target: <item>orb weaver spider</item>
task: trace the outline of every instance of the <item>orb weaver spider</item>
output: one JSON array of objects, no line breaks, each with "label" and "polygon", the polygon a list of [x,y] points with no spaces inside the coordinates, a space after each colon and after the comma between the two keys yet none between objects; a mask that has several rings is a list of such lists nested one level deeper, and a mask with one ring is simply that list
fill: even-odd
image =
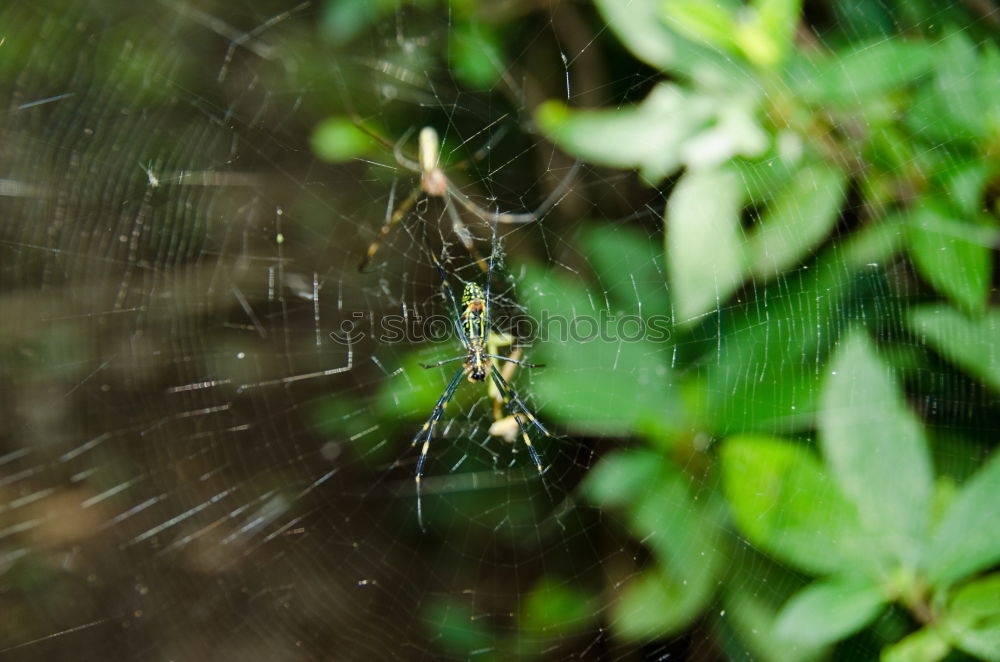
[{"label": "orb weaver spider", "polygon": [[[437,132],[433,127],[427,126],[420,130],[418,137],[418,159],[414,161],[403,154],[402,148],[414,130],[408,129],[392,147],[393,156],[401,167],[420,175],[420,180],[399,206],[386,215],[386,220],[367,250],[359,265],[358,270],[364,272],[392,228],[404,219],[423,196],[441,199],[452,226],[452,230],[485,274],[489,269],[476,249],[472,234],[461,218],[456,203],[479,219],[490,224],[526,224],[540,219],[564,197],[581,164],[578,159],[556,187],[535,211],[521,213],[491,212],[479,206],[461,191],[445,174],[440,164],[440,140]],[[388,143],[358,122],[358,127],[380,142]],[[390,210],[392,206],[392,199],[390,195]]]},{"label": "orb weaver spider", "polygon": [[[455,327],[466,353],[430,364],[421,364],[422,368],[429,369],[461,361],[462,365],[455,373],[434,406],[431,414],[412,440],[411,447],[422,444],[415,471],[415,483],[418,523],[424,529],[421,496],[421,481],[434,429],[458,389],[463,376],[471,383],[488,382],[494,395],[494,416],[496,420],[490,429],[490,434],[513,441],[516,434],[508,431],[513,420],[539,474],[544,472],[542,461],[530,438],[524,419],[548,439],[553,436],[529,410],[508,381],[515,367],[536,368],[544,366],[519,360],[519,350],[515,350],[510,357],[496,354],[499,347],[512,345],[514,339],[508,334],[500,334],[493,331],[490,326],[491,276],[496,250],[496,229],[493,230],[494,247],[490,254],[485,289],[473,282],[466,283],[462,296],[460,308],[444,269],[436,255],[431,251],[432,261],[442,281],[442,287],[452,308]],[[507,408],[509,415],[505,418],[499,418],[500,405]],[[503,361],[511,370],[502,370],[497,366]]]}]

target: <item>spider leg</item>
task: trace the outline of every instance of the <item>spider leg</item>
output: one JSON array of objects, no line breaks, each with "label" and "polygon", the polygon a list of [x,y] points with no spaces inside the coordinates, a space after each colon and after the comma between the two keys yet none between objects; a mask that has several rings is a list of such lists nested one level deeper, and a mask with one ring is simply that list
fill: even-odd
[{"label": "spider leg", "polygon": [[462,221],[452,201],[452,194],[449,189],[444,196],[445,207],[451,221],[453,231],[465,248],[473,257],[482,271],[488,274],[488,268],[481,255],[475,245],[472,235],[468,228]]},{"label": "spider leg", "polygon": [[402,151],[402,147],[413,133],[414,128],[412,126],[405,131],[401,137],[393,146],[393,155],[397,162],[405,168],[414,172],[422,172],[420,164],[406,157]]},{"label": "spider leg", "polygon": [[418,520],[421,530],[424,530],[422,515],[421,484],[421,479],[435,425],[443,414],[446,407],[454,395],[465,372],[464,367],[458,370],[438,400],[431,414],[412,441],[410,446],[416,446],[422,439],[423,443],[417,463],[414,478],[417,503],[417,510]]},{"label": "spider leg", "polygon": [[430,364],[425,364],[421,363],[419,364],[422,368],[429,369],[457,361],[463,361],[469,358],[465,355],[454,357],[446,359]]},{"label": "spider leg", "polygon": [[539,473],[543,473],[543,466],[539,454],[533,445],[525,427],[520,418],[523,415],[540,431],[547,437],[553,437],[548,431],[528,410],[520,398],[494,365],[491,371],[491,375],[493,379],[508,405],[513,402],[521,412],[512,412],[521,432],[523,440]]},{"label": "spider leg", "polygon": [[435,253],[428,248],[433,263],[442,281],[442,286],[446,293],[452,307],[453,319],[461,341],[467,349],[469,342],[461,323],[461,313],[453,290],[441,264]]},{"label": "spider leg", "polygon": [[531,413],[515,391],[503,377],[498,370],[494,367],[492,371],[495,379],[499,381],[498,386],[507,393],[511,401],[515,403],[521,411],[544,436],[552,438],[553,436]]},{"label": "spider leg", "polygon": [[536,221],[546,214],[562,200],[568,192],[583,162],[578,159],[556,187],[534,211],[521,213],[491,212],[481,207],[466,196],[449,181],[448,191],[449,195],[455,198],[468,211],[487,223],[494,224],[524,224]]},{"label": "spider leg", "polygon": [[[500,369],[501,376],[509,382],[518,366],[522,352],[521,348],[515,348],[508,357],[501,357],[491,354],[486,355],[490,357],[505,360],[506,362]],[[503,397],[495,382],[492,379],[489,384],[489,394],[493,401],[493,415],[495,421],[501,421],[504,402]]]},{"label": "spider leg", "polygon": [[419,185],[414,188],[403,202],[390,214],[387,212],[391,209],[392,199],[392,195],[390,195],[390,205],[387,210],[386,219],[375,238],[369,246],[365,255],[358,267],[359,272],[365,272],[368,265],[381,246],[381,243],[389,233],[395,225],[399,223],[413,207],[420,197],[422,190]]},{"label": "spider leg", "polygon": [[487,329],[491,329],[491,317],[490,313],[491,299],[492,271],[496,255],[497,235],[495,224],[492,228],[491,244],[491,248],[488,267],[486,272],[485,310],[484,315],[485,325]]},{"label": "spider leg", "polygon": [[540,364],[528,363],[524,361],[505,356],[490,354],[486,354],[487,357],[519,366],[529,368],[538,368],[545,367],[545,364]]},{"label": "spider leg", "polygon": [[490,212],[481,207],[470,199],[462,192],[449,180],[448,185],[447,196],[457,201],[461,206],[481,220],[488,223],[522,224],[529,223],[537,219],[535,213],[505,214]]}]

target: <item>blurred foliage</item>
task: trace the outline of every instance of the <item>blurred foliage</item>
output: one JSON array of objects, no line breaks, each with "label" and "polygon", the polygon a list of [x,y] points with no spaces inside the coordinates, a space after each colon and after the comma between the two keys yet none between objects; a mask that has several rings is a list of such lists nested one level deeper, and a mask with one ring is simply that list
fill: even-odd
[{"label": "blurred foliage", "polygon": [[[720,596],[727,608],[716,621],[721,643],[728,631],[763,660],[817,660],[866,628],[885,660],[942,660],[954,649],[987,660],[1000,659],[1000,606],[996,575],[977,575],[1000,563],[1000,451],[977,440],[974,426],[964,430],[984,465],[956,491],[948,474],[935,475],[930,421],[912,407],[924,397],[918,375],[940,360],[989,388],[1000,389],[1000,311],[993,307],[995,248],[1000,240],[1000,51],[995,40],[959,27],[968,23],[965,8],[878,2],[826,2],[832,20],[818,40],[798,0],[691,2],[687,0],[594,0],[604,22],[636,59],[662,73],[641,102],[604,109],[580,109],[553,99],[536,109],[536,125],[552,142],[593,165],[636,170],[645,184],[665,191],[662,253],[629,228],[591,224],[573,236],[591,265],[590,282],[528,264],[516,292],[527,311],[573,321],[584,313],[614,323],[638,314],[651,330],[666,315],[670,340],[626,342],[602,337],[538,344],[532,356],[545,364],[578,368],[535,372],[531,392],[569,434],[642,439],[639,447],[602,456],[581,483],[584,500],[617,516],[651,559],[624,577],[607,577],[618,590],[573,597],[550,576],[529,597],[522,626],[558,641],[569,622],[586,622],[581,604],[607,599],[605,617],[616,639],[649,643],[691,628]],[[465,86],[493,85],[508,25],[477,25],[475,12],[461,12],[452,32],[451,67]],[[778,565],[768,572],[771,588],[802,586],[776,601],[750,592],[746,570],[723,562],[741,536]],[[451,652],[460,652],[468,630],[450,637],[440,632]],[[899,605],[915,626],[883,616],[891,604]],[[903,359],[915,339],[927,350]],[[423,405],[432,403],[436,388],[428,384]],[[520,648],[518,655],[532,657],[543,649]],[[601,386],[579,386],[584,373]],[[904,302],[917,289],[920,306]]]},{"label": "blurred foliage", "polygon": [[[980,43],[939,15],[905,34],[879,34],[858,43],[849,32],[824,35],[825,48],[810,37],[794,0],[709,3],[597,0],[607,23],[634,55],[668,75],[637,105],[605,110],[575,110],[553,100],[538,109],[537,123],[555,143],[595,164],[637,169],[649,184],[666,186],[665,263],[679,340],[696,335],[705,317],[722,319],[724,348],[706,355],[696,380],[737,404],[686,411],[722,439],[719,443],[723,491],[733,523],[761,552],[817,579],[790,597],[777,613],[752,626],[760,659],[778,660],[812,656],[867,627],[894,601],[908,611],[920,628],[900,641],[884,640],[883,659],[941,660],[954,648],[987,660],[1000,659],[1000,604],[995,577],[976,574],[1000,563],[1000,451],[983,446],[993,457],[934,515],[935,493],[947,495],[945,475],[935,482],[925,422],[910,408],[897,375],[873,347],[869,334],[877,334],[888,349],[914,338],[926,340],[929,355],[906,372],[921,370],[934,352],[996,389],[1000,323],[990,305],[1000,209],[997,196],[1000,146],[1000,50],[993,40]],[[883,265],[906,262],[942,300],[902,312],[888,303],[875,319],[864,313],[864,282],[877,279],[891,292]],[[655,483],[645,465],[648,451],[634,450],[607,457],[590,473],[587,486],[602,481],[602,494]],[[662,620],[647,631],[648,618],[622,611],[612,627],[625,639],[664,635],[686,626],[709,601],[702,595],[692,616],[677,622]],[[733,624],[748,634],[754,608],[744,596],[734,606]],[[622,491],[598,505],[642,512]],[[664,580],[697,576],[660,563]],[[673,370],[671,391],[685,391],[683,371]],[[880,12],[883,4],[850,2],[852,10]],[[886,331],[889,316],[913,331]],[[632,534],[655,550],[648,531],[637,529]],[[690,510],[678,496],[668,509]],[[648,608],[664,613],[651,594]],[[753,365],[770,374],[746,374]],[[727,581],[744,583],[737,570]],[[830,3],[838,13],[849,3]],[[782,300],[769,292],[783,286]]]}]

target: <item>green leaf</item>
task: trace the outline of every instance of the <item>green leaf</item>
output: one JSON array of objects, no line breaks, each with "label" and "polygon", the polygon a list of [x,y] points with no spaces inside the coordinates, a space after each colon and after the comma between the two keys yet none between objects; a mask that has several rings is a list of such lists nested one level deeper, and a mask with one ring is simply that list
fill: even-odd
[{"label": "green leaf", "polygon": [[620,452],[606,456],[594,467],[588,473],[582,485],[584,493],[591,502],[604,509],[624,508],[630,504],[638,502],[650,485],[654,485],[657,477],[663,470],[664,458],[653,453],[644,451]]},{"label": "green leaf", "polygon": [[995,573],[964,586],[954,595],[949,604],[945,621],[945,628],[956,647],[979,658],[993,662],[1000,661],[1000,573]]},{"label": "green leaf", "polygon": [[979,313],[984,307],[990,286],[992,267],[992,253],[990,245],[982,242],[978,228],[953,218],[942,212],[937,206],[925,204],[912,212],[908,226],[909,253],[921,275],[938,290],[964,309]]},{"label": "green leaf", "polygon": [[587,228],[582,237],[582,244],[598,275],[600,287],[610,298],[614,311],[620,310],[647,318],[651,315],[670,315],[670,307],[663,255],[663,246],[661,241],[629,227],[607,224],[596,224]]},{"label": "green leaf", "polygon": [[336,45],[343,45],[358,35],[396,7],[396,0],[331,0],[322,4],[321,29],[325,37]]},{"label": "green leaf", "polygon": [[990,106],[991,100],[987,90],[995,85],[996,78],[982,80],[976,74],[981,68],[975,44],[962,30],[953,30],[936,44],[934,53],[935,75],[934,89],[944,115],[959,133],[964,133],[987,139],[992,128],[989,123],[992,114],[997,114],[996,108]]},{"label": "green leaf", "polygon": [[807,166],[798,171],[773,203],[769,205],[747,248],[749,261],[754,274],[763,277],[772,276],[796,264],[828,235],[837,222],[847,183],[846,175],[838,169],[821,163]]},{"label": "green leaf", "polygon": [[960,214],[967,217],[974,217],[982,212],[987,186],[996,166],[987,162],[975,161],[956,167],[947,168],[942,174],[942,186],[946,193],[947,198]]},{"label": "green leaf", "polygon": [[951,647],[944,635],[936,628],[924,628],[883,649],[881,656],[881,662],[937,662],[945,657],[950,651]]},{"label": "green leaf", "polygon": [[930,143],[945,141],[951,147],[962,143],[971,144],[979,152],[984,141],[994,140],[1000,127],[1000,93],[995,82],[1000,76],[1000,55],[995,44],[987,42],[977,46],[963,30],[954,30],[934,45],[934,84],[924,86],[915,96],[904,120],[914,133]]},{"label": "green leaf", "polygon": [[642,104],[625,108],[596,110],[571,110],[560,102],[546,101],[536,112],[536,122],[545,135],[563,149],[592,163],[619,168],[636,168],[647,182],[656,183],[677,171],[682,164],[682,147],[684,142],[709,123],[716,109],[711,100],[697,96],[674,84],[663,83],[654,88]]},{"label": "green leaf", "polygon": [[475,613],[465,604],[455,600],[441,599],[430,603],[425,607],[422,620],[430,638],[436,641],[443,649],[456,655],[467,656],[472,652],[493,646],[494,642],[485,620],[476,617]]},{"label": "green leaf", "polygon": [[933,63],[934,52],[932,47],[923,42],[880,38],[874,41],[850,46],[850,52],[843,51],[812,61],[801,59],[791,59],[789,84],[795,96],[806,102],[839,106],[856,105],[869,102],[876,96],[916,82],[929,73]]},{"label": "green leaf", "polygon": [[343,162],[352,160],[369,152],[374,146],[372,138],[358,128],[350,119],[343,117],[332,117],[324,120],[316,126],[311,137],[311,146],[314,153],[321,159],[331,162]]},{"label": "green leaf", "polygon": [[607,24],[629,50],[642,61],[660,70],[677,72],[687,76],[702,75],[705,70],[715,75],[729,71],[734,68],[721,54],[695,44],[668,28],[662,19],[661,0],[630,0],[626,3],[619,0],[594,0],[597,7]]},{"label": "green leaf", "polygon": [[[783,433],[814,428],[822,377],[814,367],[827,360],[831,340],[839,335],[858,286],[867,287],[881,277],[880,264],[889,260],[898,251],[900,224],[890,217],[864,227],[829,248],[807,269],[797,272],[794,277],[764,283],[756,288],[755,297],[745,302],[732,303],[720,317],[719,335],[726,340],[717,347],[713,344],[698,367],[704,376],[702,392],[706,402],[701,424],[717,436],[726,436],[737,432],[756,431]],[[822,305],[802,306],[803,301],[816,301],[816,292],[822,292]],[[796,356],[796,361],[775,361],[776,356]],[[747,366],[758,366],[748,380]]]},{"label": "green leaf", "polygon": [[612,605],[609,619],[616,635],[627,641],[645,641],[662,638],[681,631],[691,623],[702,611],[711,597],[715,582],[715,574],[699,573],[689,578],[678,578],[668,575],[660,567],[653,567],[630,579],[624,586],[617,600]]},{"label": "green leaf", "polygon": [[1000,562],[1000,508],[997,503],[1000,492],[1000,451],[996,451],[985,465],[960,489],[934,532],[926,553],[924,566],[926,574],[931,581],[939,585],[945,585]]},{"label": "green leaf", "polygon": [[[602,292],[588,290],[583,281],[529,267],[517,292],[539,325],[538,333],[539,343],[530,350],[530,359],[550,366],[532,371],[532,395],[545,404],[543,416],[558,418],[570,428],[590,434],[633,435],[640,422],[653,418],[666,421],[681,420],[678,401],[668,365],[671,348],[661,337],[670,333],[670,328],[648,329],[649,333],[661,333],[660,341],[648,336],[626,341],[622,337],[635,331],[634,320],[597,307],[605,302]],[[600,383],[603,387],[595,390],[594,383]],[[562,367],[577,366],[572,371]]]},{"label": "green leaf", "polygon": [[711,503],[705,505],[692,496],[689,478],[680,473],[665,457],[648,451],[622,451],[605,457],[588,475],[583,484],[583,492],[591,502],[605,509],[624,511],[630,534],[652,550],[656,564],[628,582],[613,607],[611,621],[618,635],[628,640],[643,640],[669,635],[688,625],[705,607],[713,594],[722,565],[718,539],[722,530],[721,510]]},{"label": "green leaf", "polygon": [[617,452],[605,457],[588,475],[583,485],[584,493],[592,503],[606,509],[622,509],[627,513],[629,530],[633,536],[648,546],[662,563],[680,577],[687,577],[705,570],[710,554],[706,549],[715,547],[712,539],[719,534],[706,523],[714,518],[715,513],[695,500],[691,493],[690,480],[662,455],[646,450]]},{"label": "green leaf", "polygon": [[575,110],[558,101],[551,100],[542,104],[536,112],[536,123],[546,136],[566,151],[593,163],[620,168],[636,168],[647,183],[654,185],[677,172],[682,165],[695,169],[712,169],[738,155],[754,159],[768,147],[768,135],[760,128],[757,117],[761,94],[758,90],[743,88],[728,90],[692,91],[672,83],[661,83],[638,105],[615,109]]},{"label": "green leaf", "polygon": [[879,0],[859,0],[851,3],[836,3],[830,6],[831,16],[831,21],[836,23],[841,34],[849,35],[856,40],[885,39],[887,35],[896,33],[900,28],[900,16],[895,12],[895,8]]},{"label": "green leaf", "polygon": [[734,156],[742,156],[748,158],[757,158],[768,148],[769,137],[760,127],[756,118],[758,100],[755,95],[733,95],[724,97],[718,97],[713,101],[716,105],[714,123],[700,131],[685,142],[680,153],[682,163],[690,169],[705,170],[715,169],[731,160]]},{"label": "green leaf", "polygon": [[[756,589],[762,584],[752,582],[759,581],[756,576],[750,581],[731,582],[725,596],[725,611],[723,615],[725,622],[733,627],[739,634],[741,641],[739,652],[749,660],[759,660],[763,662],[806,662],[818,659],[824,659],[822,647],[808,646],[788,639],[776,632],[776,607],[765,593]],[[784,578],[776,578],[783,583],[788,581]]]},{"label": "green leaf", "polygon": [[980,317],[973,319],[948,306],[941,305],[916,308],[910,315],[910,324],[914,331],[945,357],[996,390],[1000,392],[1000,309],[992,309]]},{"label": "green leaf", "polygon": [[740,222],[742,194],[738,176],[730,170],[713,170],[687,172],[674,188],[666,207],[666,239],[669,275],[678,318],[683,322],[692,321],[704,313],[721,306],[739,285],[745,274]]},{"label": "green leaf", "polygon": [[814,574],[833,573],[852,566],[862,544],[856,511],[844,499],[835,483],[824,471],[814,454],[802,446],[774,438],[746,436],[727,439],[721,453],[724,491],[735,521],[746,536],[758,547],[795,568]]},{"label": "green leaf", "polygon": [[717,3],[708,3],[698,0],[665,0],[662,5],[662,15],[666,23],[680,34],[698,44],[702,44],[715,49],[730,49],[734,47],[733,37],[737,26],[735,19],[731,11]]},{"label": "green leaf", "polygon": [[815,582],[792,597],[778,615],[776,630],[783,637],[806,645],[817,646],[833,643],[854,633],[869,624],[882,610],[887,602],[879,587],[868,582],[855,579],[837,578]]},{"label": "green leaf", "polygon": [[488,89],[493,87],[499,80],[503,72],[504,64],[502,53],[502,43],[499,35],[487,23],[459,22],[449,31],[448,42],[448,52],[453,71],[458,79],[471,88]]},{"label": "green leaf", "polygon": [[915,567],[927,528],[933,495],[933,477],[927,444],[921,422],[908,408],[888,368],[876,355],[866,335],[860,331],[854,331],[845,337],[830,367],[823,390],[819,423],[820,439],[825,456],[841,489],[857,508],[863,525],[871,534],[873,544],[881,544],[906,566]]},{"label": "green leaf", "polygon": [[762,67],[773,67],[782,61],[794,45],[793,40],[801,9],[801,0],[754,0],[750,5],[756,12],[756,20],[752,22],[754,30],[737,36],[737,42],[751,60]]},{"label": "green leaf", "polygon": [[522,633],[529,633],[550,640],[578,632],[590,625],[595,618],[598,606],[594,597],[584,592],[575,584],[563,581],[558,582],[548,576],[532,588],[523,605],[519,619]]},{"label": "green leaf", "polygon": [[659,0],[638,0],[625,4],[617,0],[594,0],[597,6],[607,24],[633,53],[638,58],[651,66],[666,70],[670,69],[678,59],[678,36],[659,19]]}]

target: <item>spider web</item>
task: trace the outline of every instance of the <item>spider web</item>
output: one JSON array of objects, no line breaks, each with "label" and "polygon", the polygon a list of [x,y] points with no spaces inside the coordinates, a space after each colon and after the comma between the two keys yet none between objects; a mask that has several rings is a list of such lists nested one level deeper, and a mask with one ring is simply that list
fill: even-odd
[{"label": "spider web", "polygon": [[[681,378],[700,378],[720,417],[748,421],[770,416],[780,432],[801,433],[799,413],[767,410],[767,402],[814,402],[819,384],[771,378],[774,357],[739,352],[742,335],[773,320],[818,326],[812,354],[784,358],[793,373],[813,373],[846,322],[876,311],[896,320],[908,304],[886,286],[890,266],[876,265],[858,275],[843,256],[821,275],[780,276],[747,296],[723,302],[675,342],[587,341],[559,335],[522,340],[525,359],[546,367],[516,370],[510,382],[554,438],[528,428],[547,469],[539,478],[522,443],[491,435],[492,403],[483,385],[463,383],[434,434],[423,481],[425,532],[417,524],[413,474],[420,449],[409,446],[458,364],[427,370],[420,366],[464,353],[456,337],[427,342],[455,322],[429,254],[439,254],[456,293],[465,282],[491,283],[495,319],[502,330],[514,328],[510,319],[547,309],[618,318],[664,312],[671,328],[691,323],[673,313],[664,258],[662,195],[625,173],[585,167],[540,223],[490,229],[465,212],[461,215],[495,269],[484,276],[456,236],[441,200],[425,199],[384,240],[367,274],[356,267],[386,217],[420,180],[382,144],[340,164],[318,159],[309,138],[324,117],[353,117],[392,143],[425,124],[439,130],[445,172],[472,202],[488,211],[531,212],[559,185],[574,163],[532,129],[532,112],[546,98],[581,106],[638,103],[659,76],[622,57],[590,7],[556,2],[550,10],[518,4],[519,51],[503,54],[503,74],[493,86],[475,88],[450,66],[445,53],[461,22],[445,3],[357,4],[376,18],[352,33],[343,3],[8,3],[0,12],[4,31],[2,162],[3,423],[0,444],[0,599],[7,622],[0,644],[3,659],[370,659],[564,657],[591,659],[751,656],[737,632],[705,618],[678,634],[644,643],[616,637],[615,597],[649,564],[655,540],[636,540],[631,514],[597,507],[583,484],[602,456],[695,428],[685,418]],[[662,497],[681,526],[703,526],[691,499],[712,502],[716,484],[705,458],[715,439],[693,431],[676,463],[688,482]],[[741,569],[744,592],[777,600],[795,587],[788,578],[769,584],[773,564],[749,547],[724,547],[717,562]],[[853,302],[818,311],[817,294],[832,288],[861,290]],[[949,382],[940,372],[944,404],[961,410],[969,384]],[[560,596],[570,617],[553,625],[545,611]],[[747,172],[748,189],[767,189],[767,174]],[[404,339],[385,340],[389,320],[409,330]],[[717,542],[727,531],[714,519],[703,534]],[[596,72],[603,48],[614,54],[610,71]],[[706,613],[718,614],[734,603],[717,596]],[[638,493],[661,494],[655,480]],[[415,139],[399,144],[414,159]]]}]

